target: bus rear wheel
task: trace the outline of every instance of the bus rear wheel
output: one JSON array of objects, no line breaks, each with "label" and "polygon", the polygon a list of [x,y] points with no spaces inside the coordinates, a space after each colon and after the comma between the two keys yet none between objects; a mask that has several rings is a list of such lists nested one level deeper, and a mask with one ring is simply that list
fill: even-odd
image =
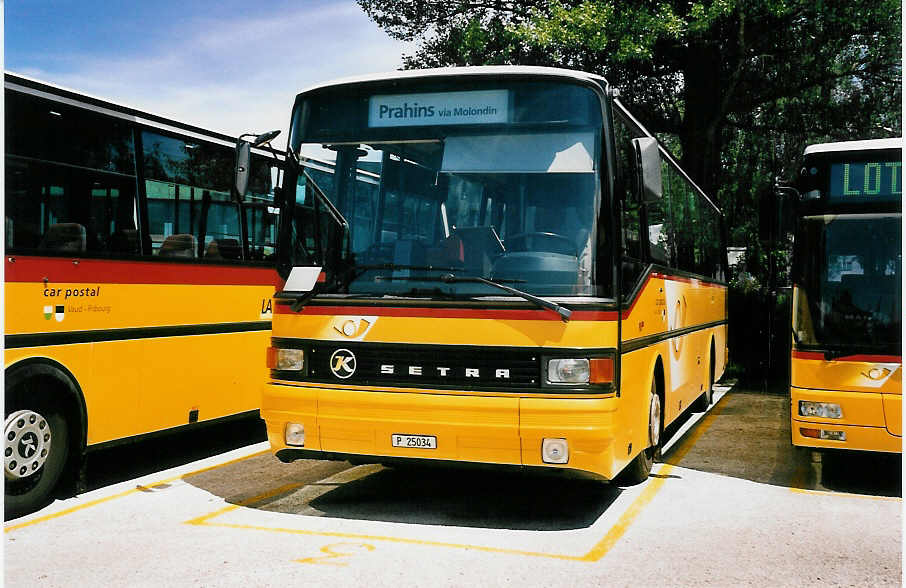
[{"label": "bus rear wheel", "polygon": [[4,427],[4,454],[5,520],[33,512],[44,505],[56,487],[65,468],[69,453],[69,432],[67,422],[62,412],[48,403],[26,404],[8,399]]},{"label": "bus rear wheel", "polygon": [[663,427],[662,408],[660,398],[657,392],[656,383],[653,379],[649,399],[648,438],[649,446],[638,454],[615,479],[618,485],[635,485],[647,480],[656,459],[659,458],[661,438]]}]

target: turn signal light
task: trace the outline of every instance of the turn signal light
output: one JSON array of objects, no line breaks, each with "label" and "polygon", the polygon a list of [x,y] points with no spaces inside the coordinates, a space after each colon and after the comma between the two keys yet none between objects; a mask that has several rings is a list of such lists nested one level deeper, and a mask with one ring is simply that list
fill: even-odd
[{"label": "turn signal light", "polygon": [[844,431],[828,430],[809,428],[800,428],[800,434],[804,437],[815,438],[815,439],[839,441],[846,441],[846,434]]},{"label": "turn signal light", "polygon": [[614,380],[614,364],[612,358],[594,358],[589,361],[590,365],[590,384],[612,383]]}]

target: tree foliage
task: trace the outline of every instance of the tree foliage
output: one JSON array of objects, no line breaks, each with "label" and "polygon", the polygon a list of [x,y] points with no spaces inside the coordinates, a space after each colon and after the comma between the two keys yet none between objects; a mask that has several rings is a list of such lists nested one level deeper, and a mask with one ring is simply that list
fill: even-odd
[{"label": "tree foliage", "polygon": [[717,195],[726,213],[736,241],[744,245],[754,233],[758,196],[769,190],[774,173],[789,173],[807,143],[901,135],[901,6],[899,0],[867,0],[852,3],[821,0],[662,0],[531,0],[512,2],[497,0],[357,0],[369,17],[395,39],[417,42],[416,52],[403,58],[405,68],[493,64],[548,65],[600,73],[622,91],[622,97],[653,133],[675,137],[683,166],[705,191]]}]

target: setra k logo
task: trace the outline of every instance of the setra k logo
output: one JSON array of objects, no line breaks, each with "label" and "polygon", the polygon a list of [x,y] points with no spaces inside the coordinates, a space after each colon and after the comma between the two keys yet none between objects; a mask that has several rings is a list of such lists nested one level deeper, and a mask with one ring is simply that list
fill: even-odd
[{"label": "setra k logo", "polygon": [[330,356],[330,370],[335,376],[341,379],[346,379],[350,377],[355,373],[356,367],[356,359],[354,354],[348,349],[338,349]]}]

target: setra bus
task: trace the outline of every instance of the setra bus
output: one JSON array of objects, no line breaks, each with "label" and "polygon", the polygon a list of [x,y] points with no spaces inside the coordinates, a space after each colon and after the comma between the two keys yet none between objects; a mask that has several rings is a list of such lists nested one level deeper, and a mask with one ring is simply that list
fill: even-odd
[{"label": "setra bus", "polygon": [[399,72],[321,85],[297,95],[292,115],[278,244],[278,269],[286,283],[275,295],[272,343],[267,355],[272,380],[264,386],[261,413],[277,458],[349,459],[354,462],[466,462],[577,470],[634,484],[647,478],[665,427],[689,407],[708,408],[713,382],[723,374],[727,356],[726,260],[721,212],[619,101],[617,92],[600,76],[558,69],[509,65]]},{"label": "setra bus", "polygon": [[241,416],[255,416],[259,407],[258,388],[268,374],[259,361],[270,335],[272,294],[277,280],[273,261],[277,227],[272,188],[279,162],[262,151],[252,154],[247,200],[240,205],[231,195],[236,139],[17,75],[5,73],[5,436],[5,508],[7,518],[34,510],[50,497],[63,477],[78,473],[84,451],[183,426]]},{"label": "setra bus", "polygon": [[791,433],[793,445],[814,448],[902,452],[901,390],[902,386],[901,332],[902,324],[902,138],[811,145],[805,149],[803,162],[794,189],[785,191],[795,197],[795,230],[792,269]]}]

